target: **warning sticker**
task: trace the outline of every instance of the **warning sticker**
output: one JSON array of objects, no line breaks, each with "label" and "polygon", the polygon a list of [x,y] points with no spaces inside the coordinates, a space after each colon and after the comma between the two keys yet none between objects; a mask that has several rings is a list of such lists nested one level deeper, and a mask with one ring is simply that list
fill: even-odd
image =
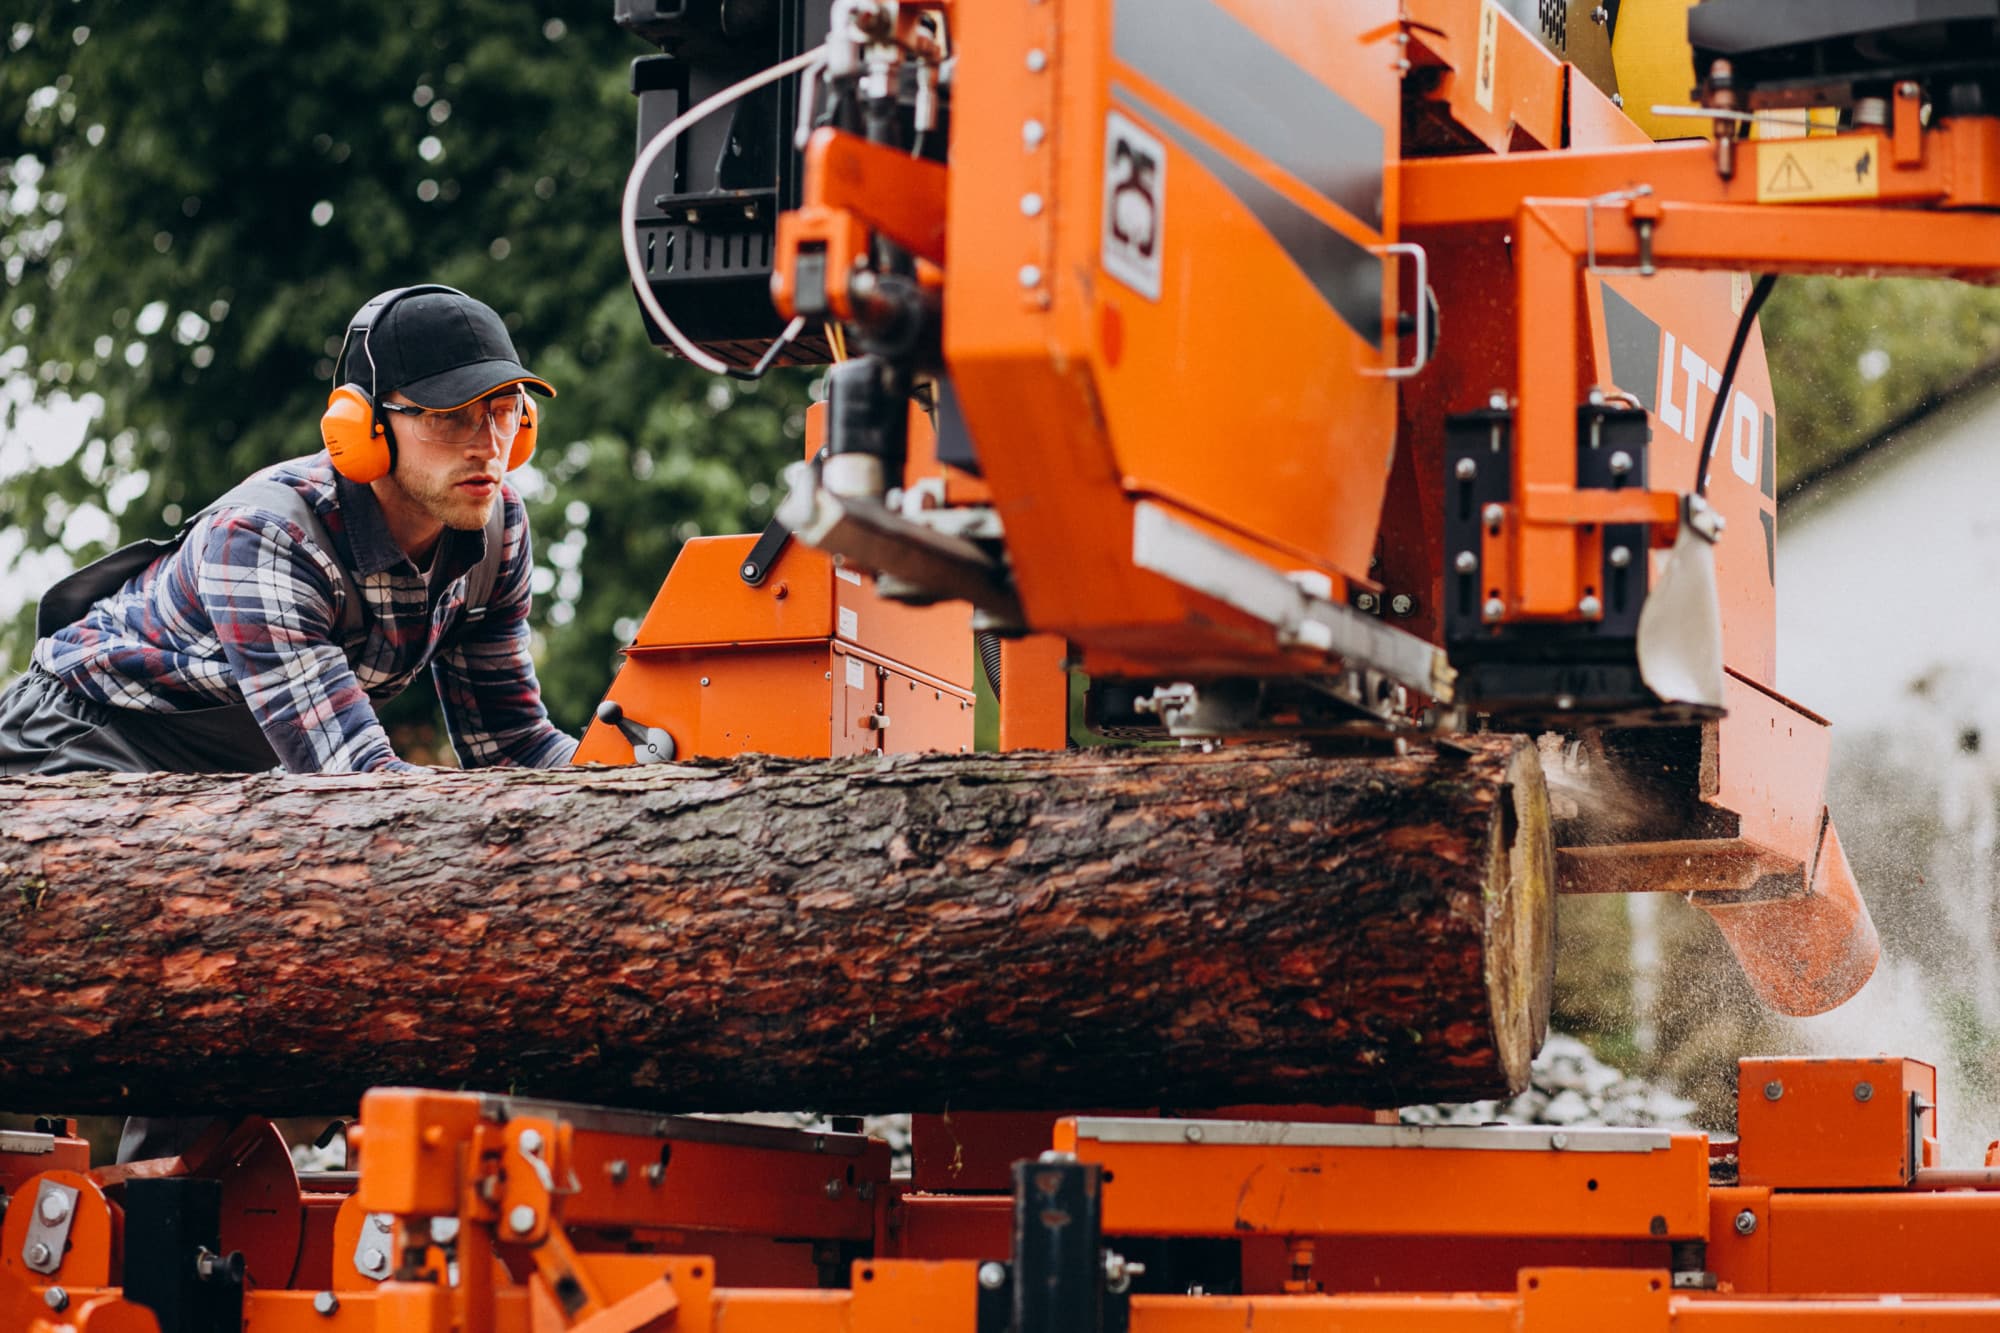
[{"label": "warning sticker", "polygon": [[860,660],[851,656],[847,658],[845,672],[847,686],[852,689],[864,689],[866,682],[866,670]]},{"label": "warning sticker", "polygon": [[1499,22],[1499,9],[1494,0],[1486,0],[1482,5],[1479,21],[1474,88],[1475,101],[1482,110],[1489,112],[1493,111]]},{"label": "warning sticker", "polygon": [[1165,147],[1158,139],[1118,112],[1110,111],[1107,118],[1101,261],[1107,272],[1152,301],[1160,300],[1162,276],[1162,238],[1166,164]]},{"label": "warning sticker", "polygon": [[838,636],[851,640],[858,640],[858,614],[854,609],[843,607],[837,612]]},{"label": "warning sticker", "polygon": [[1757,200],[1761,203],[1806,202],[1875,197],[1879,195],[1878,141],[1872,135],[1834,138],[1775,140],[1759,144],[1757,159]]}]

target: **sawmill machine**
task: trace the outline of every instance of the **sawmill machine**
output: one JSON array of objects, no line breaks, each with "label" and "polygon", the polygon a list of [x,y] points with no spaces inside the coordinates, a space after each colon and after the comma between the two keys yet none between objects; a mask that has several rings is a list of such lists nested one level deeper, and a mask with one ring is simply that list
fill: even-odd
[{"label": "sawmill machine", "polygon": [[[1679,892],[1712,914],[1761,998],[1787,1013],[1823,1013],[1866,983],[1878,946],[1825,806],[1828,723],[1773,688],[1777,414],[1755,318],[1775,274],[1908,274],[1986,280],[2000,268],[2000,1],[1504,3],[1465,0],[617,0],[619,21],[662,49],[634,63],[641,129],[620,234],[653,337],[713,373],[753,379],[776,364],[829,365],[787,501],[765,533],[689,542],[645,619],[577,758],[616,764],[735,753],[880,754],[971,745],[974,634],[998,689],[1002,748],[1060,748],[1074,731],[1205,744],[1293,736],[1330,749],[1449,747],[1464,732],[1538,732],[1619,802],[1562,828],[1565,891]],[[1888,1057],[1742,1061],[1736,1140],[1666,1130],[1400,1126],[1391,1112],[1244,1107],[1199,1118],[1086,1108],[917,1115],[906,1176],[856,1120],[803,1131],[471,1092],[375,1089],[347,1131],[359,1171],[298,1174],[268,1122],[219,1125],[178,1159],[95,1167],[69,1121],[0,1136],[0,1327],[54,1333],[760,1330],[1143,1333],[1236,1329],[1684,1329],[2000,1327],[2000,1166],[1941,1167],[1935,1070]]]}]

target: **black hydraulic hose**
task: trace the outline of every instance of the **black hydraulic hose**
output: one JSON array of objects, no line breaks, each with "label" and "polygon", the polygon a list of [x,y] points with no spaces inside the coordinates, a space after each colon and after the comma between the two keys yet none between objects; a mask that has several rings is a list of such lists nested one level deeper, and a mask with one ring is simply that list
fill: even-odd
[{"label": "black hydraulic hose", "polygon": [[1733,382],[1752,327],[1762,306],[1770,294],[1778,278],[1778,274],[1765,274],[1758,279],[1744,307],[1721,374],[1698,459],[1693,494],[1705,497],[1710,462],[1721,420],[1733,389]]},{"label": "black hydraulic hose", "polygon": [[1001,693],[1001,642],[998,634],[991,631],[975,631],[975,643],[980,660],[984,668],[994,698],[998,700]]}]

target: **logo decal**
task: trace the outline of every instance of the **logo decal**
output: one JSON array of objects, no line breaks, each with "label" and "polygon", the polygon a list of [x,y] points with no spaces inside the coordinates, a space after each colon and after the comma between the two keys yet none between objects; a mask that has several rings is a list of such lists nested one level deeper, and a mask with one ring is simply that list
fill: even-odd
[{"label": "logo decal", "polygon": [[1104,270],[1149,299],[1159,301],[1161,292],[1165,154],[1162,142],[1114,110],[1107,117],[1102,239],[1100,244]]}]

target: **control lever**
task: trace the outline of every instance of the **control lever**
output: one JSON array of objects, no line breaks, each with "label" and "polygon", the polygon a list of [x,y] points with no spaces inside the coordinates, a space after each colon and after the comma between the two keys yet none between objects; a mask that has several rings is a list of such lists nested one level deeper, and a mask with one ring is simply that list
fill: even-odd
[{"label": "control lever", "polygon": [[607,699],[597,707],[595,717],[616,729],[632,744],[635,762],[640,764],[670,762],[676,755],[676,745],[672,735],[662,728],[646,726],[626,717],[621,706],[615,700]]}]

